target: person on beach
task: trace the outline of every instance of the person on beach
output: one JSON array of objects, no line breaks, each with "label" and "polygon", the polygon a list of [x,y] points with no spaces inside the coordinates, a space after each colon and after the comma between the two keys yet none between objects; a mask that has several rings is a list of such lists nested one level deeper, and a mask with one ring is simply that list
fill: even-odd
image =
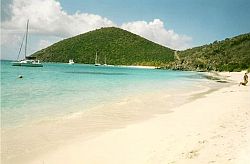
[{"label": "person on beach", "polygon": [[239,86],[242,85],[246,86],[246,85],[248,82],[248,77],[246,72],[243,78],[244,80],[244,82],[240,82]]}]

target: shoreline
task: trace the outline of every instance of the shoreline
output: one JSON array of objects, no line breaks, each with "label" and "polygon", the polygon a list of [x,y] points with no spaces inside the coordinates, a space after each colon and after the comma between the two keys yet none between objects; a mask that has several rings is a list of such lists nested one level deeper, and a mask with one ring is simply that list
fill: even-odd
[{"label": "shoreline", "polygon": [[128,68],[132,68],[145,69],[155,69],[158,67],[154,66],[141,66],[137,65],[139,66],[135,65],[116,65],[117,67]]},{"label": "shoreline", "polygon": [[[135,65],[110,65],[108,64],[104,65],[106,64],[102,64],[99,66],[106,67],[104,66],[109,67],[115,67],[128,68],[132,68],[147,69],[156,69],[159,68],[155,66],[151,66]],[[67,61],[66,63],[60,62],[45,62],[43,63],[56,64],[69,64]],[[96,64],[92,63],[75,63],[73,64],[86,65],[93,65],[93,66]],[[11,62],[16,60],[11,60],[3,59],[0,61],[7,61]]]},{"label": "shoreline", "polygon": [[[20,163],[26,163],[32,158],[48,152],[64,144],[72,141],[76,137],[82,136],[81,139],[88,140],[113,130],[124,128],[130,124],[134,124],[148,120],[158,115],[164,114],[172,112],[171,109],[177,106],[184,104],[189,101],[188,97],[192,95],[205,93],[209,90],[209,86],[205,87],[199,87],[194,91],[191,90],[184,94],[181,92],[179,93],[173,92],[177,95],[170,99],[169,94],[166,94],[166,91],[151,92],[142,94],[134,95],[131,97],[126,97],[117,102],[113,102],[88,109],[89,110],[79,113],[73,113],[72,115],[60,117],[54,119],[42,120],[18,127],[2,129],[3,139],[3,149],[4,147],[3,155],[5,163],[16,163],[17,161]],[[9,146],[11,145],[19,145],[18,148]],[[52,143],[51,145],[46,145],[48,141]],[[157,110],[154,109],[158,105]],[[166,108],[161,108],[162,105]],[[26,152],[21,150],[26,149]],[[27,136],[34,136],[31,138]],[[206,83],[210,83],[208,80]],[[172,101],[174,103],[168,103]],[[5,153],[8,152],[8,155]],[[133,106],[133,108],[129,107]]]},{"label": "shoreline", "polygon": [[[92,143],[93,141],[100,140],[101,144],[110,143],[112,146],[112,140],[121,138],[121,142],[127,142],[127,139],[120,135],[119,135],[114,138],[113,134],[121,131],[127,134],[129,138],[138,137],[143,137],[147,131],[143,130],[141,134],[136,134],[136,135],[127,130],[128,128],[136,126],[141,126],[139,127],[141,128],[136,130],[139,131],[144,128],[145,124],[149,124],[149,126],[154,126],[159,124],[155,124],[155,120],[156,121],[159,121],[159,118],[164,117],[164,121],[169,119],[167,118],[174,114],[178,116],[180,113],[185,112],[186,109],[181,112],[177,112],[181,109],[178,108],[183,108],[183,106],[194,103],[202,99],[206,99],[206,97],[210,95],[215,93],[220,92],[220,90],[214,91],[211,92],[213,93],[209,93],[210,91],[204,91],[200,94],[205,93],[201,99],[200,95],[186,103],[182,104],[179,104],[182,106],[176,106],[178,107],[168,110],[164,109],[164,112],[155,113],[154,115],[147,116],[147,111],[146,113],[142,113],[141,109],[142,107],[147,108],[153,110],[156,106],[160,109],[163,105],[166,109],[166,103],[164,106],[164,103],[157,106],[156,104],[159,103],[164,100],[164,97],[157,102],[153,102],[153,105],[150,98],[148,99],[143,98],[142,97],[143,101],[149,102],[145,104],[147,105],[141,106],[145,102],[140,102],[139,99],[133,99],[134,103],[130,104],[128,107],[132,105],[138,105],[137,111],[137,114],[145,115],[146,117],[147,118],[142,118],[142,120],[132,121],[130,120],[132,116],[133,115],[124,115],[122,116],[126,119],[124,120],[123,118],[123,123],[125,120],[125,124],[117,125],[111,125],[113,120],[106,122],[104,126],[100,126],[101,129],[97,129],[91,135],[87,136],[80,135],[72,140],[70,140],[66,142],[62,141],[58,141],[59,145],[51,150],[51,148],[48,149],[51,151],[45,151],[42,153],[38,151],[35,156],[31,158],[30,157],[26,157],[23,159],[27,159],[22,163],[28,163],[29,160],[32,163],[41,163],[41,160],[45,161],[45,163],[72,163],[72,161],[66,161],[73,158],[77,158],[75,163],[80,163],[81,160],[86,160],[87,163],[96,163],[92,161],[98,160],[95,155],[96,154],[97,156],[102,154],[101,153],[105,154],[105,150],[104,152],[99,152],[98,147],[99,146],[94,144],[96,143]],[[83,145],[83,147],[89,147],[84,144],[89,144],[91,143],[95,145],[93,146],[97,146],[96,149],[92,150],[90,155],[94,157],[92,158],[88,157],[84,158],[82,158],[78,151],[83,152],[88,150],[79,149],[79,146],[76,145]],[[75,124],[64,124],[70,129],[72,125],[77,125],[77,123],[79,127],[75,127],[81,129],[81,133],[88,132],[88,128],[86,132],[80,125],[84,125],[83,122],[79,122],[75,121],[77,122],[71,122]],[[114,110],[111,112],[112,116],[110,118],[114,118],[113,116],[120,116],[121,113],[114,112]],[[112,159],[107,159],[106,163],[113,163],[117,162],[119,163],[122,161],[115,161],[117,160],[112,161]],[[122,105],[126,104],[128,100],[119,103],[120,107],[122,107]],[[69,158],[63,160],[56,158],[59,156],[58,155],[62,157]],[[103,141],[102,137],[106,135],[111,135],[110,137],[106,138]],[[46,132],[40,132],[41,134],[45,133],[44,137],[46,137]],[[126,163],[133,163],[133,161],[129,161]],[[109,125],[113,126],[114,127],[110,129]],[[103,123],[100,119],[98,123]],[[70,156],[67,155],[66,152],[70,153]],[[118,123],[122,120],[117,119]],[[114,151],[114,149],[113,149],[109,149],[107,150]],[[155,130],[153,129],[149,129],[153,132]],[[151,141],[153,145],[157,144],[155,143]],[[128,152],[128,149],[123,150]],[[100,160],[99,162],[105,163]],[[163,96],[161,93],[159,96]],[[169,123],[173,124],[173,121]],[[155,96],[154,94],[151,98]],[[107,114],[107,118],[109,118],[109,117]],[[93,121],[89,123],[94,123]],[[54,128],[56,128],[55,124]],[[53,132],[53,128],[51,129]],[[116,144],[120,144],[122,143],[118,143]],[[98,131],[101,130],[102,132]],[[148,137],[145,138],[149,139]],[[116,150],[115,152],[112,153],[116,153]],[[88,155],[88,152],[84,152],[87,153]],[[165,96],[167,96],[166,93]],[[119,149],[118,146],[117,149]],[[79,160],[79,162],[76,161]],[[104,114],[106,113],[101,113]],[[139,155],[141,154],[136,154]],[[36,157],[35,159],[33,158]],[[146,162],[141,162],[144,163]]]},{"label": "shoreline", "polygon": [[[95,164],[100,163],[125,163],[193,163],[245,163],[250,160],[247,155],[250,151],[249,139],[250,133],[249,119],[250,114],[248,110],[250,105],[247,100],[249,99],[249,87],[240,87],[233,85],[214,92],[210,93],[204,97],[176,108],[171,113],[159,115],[151,119],[139,123],[128,125],[127,127],[110,131],[90,140],[82,140],[80,137],[73,142],[60,147],[52,153],[45,154],[31,162],[35,164],[42,160],[46,163],[54,164],[55,163],[82,163],[82,162]],[[202,106],[209,102],[209,106]],[[227,99],[225,103],[222,100]]]}]

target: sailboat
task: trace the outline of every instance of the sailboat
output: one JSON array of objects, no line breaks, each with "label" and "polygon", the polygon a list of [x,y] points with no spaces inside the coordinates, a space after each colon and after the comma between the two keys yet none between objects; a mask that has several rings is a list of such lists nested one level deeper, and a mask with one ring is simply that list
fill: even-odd
[{"label": "sailboat", "polygon": [[[34,67],[43,67],[43,66],[38,59],[37,61],[36,58],[37,57],[27,56],[26,57],[27,47],[28,31],[29,20],[27,20],[27,23],[26,32],[23,38],[19,51],[17,61],[13,62],[12,61],[12,66],[19,66]],[[21,54],[23,43],[25,37],[25,58],[23,60],[19,60],[20,52]]]},{"label": "sailboat", "polygon": [[74,64],[74,63],[73,59],[70,59],[68,64],[72,64],[70,65]]},{"label": "sailboat", "polygon": [[100,66],[101,65],[98,61],[98,56],[96,51],[95,64],[95,66]]}]

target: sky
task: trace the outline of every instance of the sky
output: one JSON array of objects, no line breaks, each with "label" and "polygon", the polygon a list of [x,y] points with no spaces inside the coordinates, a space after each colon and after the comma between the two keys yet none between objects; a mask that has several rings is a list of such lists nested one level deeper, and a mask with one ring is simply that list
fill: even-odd
[{"label": "sky", "polygon": [[182,50],[210,43],[216,40],[221,40],[231,37],[250,32],[250,0],[142,0],[138,1],[134,0],[1,0],[1,59],[16,59],[25,30],[27,19],[29,19],[28,55],[48,46],[63,39],[67,38],[103,27],[118,27],[139,35],[158,44],[178,50]]}]

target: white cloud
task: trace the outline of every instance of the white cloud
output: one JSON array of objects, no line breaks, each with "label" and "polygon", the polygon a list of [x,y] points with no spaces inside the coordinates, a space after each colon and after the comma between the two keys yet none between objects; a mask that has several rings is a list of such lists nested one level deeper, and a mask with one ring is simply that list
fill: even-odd
[{"label": "white cloud", "polygon": [[[20,34],[14,34],[7,32],[9,31],[3,31],[2,29],[1,34],[1,42],[0,44],[1,46],[4,45],[12,46],[18,43],[22,44],[21,43],[21,38]],[[11,38],[10,36],[11,34]]]},{"label": "white cloud", "polygon": [[[1,47],[5,47],[5,51],[1,51],[1,58],[7,56],[9,44],[15,44],[14,47],[19,47],[19,42],[15,41],[14,37],[23,35],[26,26],[27,18],[30,21],[29,26],[29,34],[34,35],[41,35],[59,38],[65,38],[69,37],[90,31],[96,29],[103,27],[116,26],[112,21],[106,18],[102,17],[98,15],[85,13],[77,12],[73,14],[69,14],[63,10],[59,2],[55,0],[13,0],[9,5],[8,12],[9,16],[8,19],[3,19],[1,23]],[[33,45],[29,47],[40,47],[40,44],[44,44],[44,41],[38,41],[35,43],[28,42]],[[52,41],[46,41],[53,43],[55,39]]]},{"label": "white cloud", "polygon": [[77,12],[71,15],[65,12],[62,8],[59,2],[55,0],[14,0],[10,7],[11,11],[11,19],[6,21],[2,22],[2,28],[7,30],[20,30],[24,28],[28,18],[30,21],[30,27],[31,33],[37,33],[44,34],[49,35],[47,34],[54,35],[60,37],[68,37],[89,31],[97,28],[111,26],[115,26],[115,24],[111,21],[98,15]]},{"label": "white cloud", "polygon": [[17,54],[21,44],[23,35],[17,34],[11,34],[6,31],[1,30],[1,55],[0,59],[15,59],[17,58]]},{"label": "white cloud", "polygon": [[52,42],[48,40],[43,40],[43,39],[39,41],[38,45],[38,49],[42,49],[47,47],[51,45],[52,43]]},{"label": "white cloud", "polygon": [[[1,26],[1,47],[4,47],[4,51],[1,52],[1,56],[8,56],[8,50],[12,47],[17,47],[16,50],[20,45],[20,41],[25,31],[26,23],[27,19],[30,19],[29,33],[31,36],[44,36],[35,40],[29,42],[29,46],[34,48],[29,52],[34,52],[49,45],[50,45],[63,38],[67,38],[73,36],[103,27],[108,27],[113,26],[120,27],[131,32],[139,35],[159,44],[175,49],[182,49],[190,47],[191,38],[187,36],[178,34],[171,30],[165,29],[164,24],[161,20],[155,19],[151,22],[140,21],[125,23],[119,26],[110,20],[102,16],[93,14],[78,12],[70,14],[64,11],[59,1],[55,0],[12,0],[10,5],[4,4],[8,6],[8,16],[6,19],[2,19]],[[10,51],[13,55],[13,49]]]},{"label": "white cloud", "polygon": [[158,19],[154,19],[152,22],[138,21],[126,23],[122,24],[121,28],[122,28],[129,31],[141,36],[147,38],[147,39],[162,45],[169,47],[173,49],[177,49],[179,50],[184,49],[190,47],[190,45],[189,45],[192,39],[192,38],[185,35],[180,35],[176,33],[172,30],[168,30],[164,27],[164,23],[162,21]]}]

